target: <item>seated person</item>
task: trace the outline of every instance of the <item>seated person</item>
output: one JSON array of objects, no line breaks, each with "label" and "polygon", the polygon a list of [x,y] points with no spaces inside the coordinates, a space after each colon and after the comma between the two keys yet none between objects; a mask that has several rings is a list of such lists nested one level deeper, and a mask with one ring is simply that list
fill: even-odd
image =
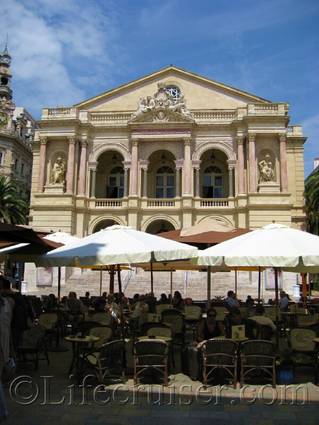
[{"label": "seated person", "polygon": [[239,303],[234,292],[235,291],[230,290],[227,294],[227,298],[225,300],[226,308],[230,309],[237,308],[239,307]]},{"label": "seated person", "polygon": [[169,301],[167,295],[164,293],[162,293],[159,300],[158,300],[157,304],[169,304]]},{"label": "seated person", "polygon": [[271,331],[276,331],[276,327],[274,323],[269,317],[265,316],[265,310],[263,306],[259,304],[259,305],[256,306],[255,315],[251,316],[250,319],[258,324],[263,326],[267,326],[273,330]]},{"label": "seated person", "polygon": [[77,314],[83,313],[84,310],[82,302],[78,299],[76,293],[71,291],[69,294],[67,301],[68,309],[70,313],[70,314],[75,315],[79,315]]},{"label": "seated person", "polygon": [[179,310],[182,311],[184,310],[184,302],[182,298],[181,293],[179,291],[175,291],[172,302],[174,308]]},{"label": "seated person", "polygon": [[201,320],[197,328],[197,332],[196,339],[198,343],[200,343],[206,340],[217,337],[225,335],[223,323],[217,322],[216,319],[217,314],[215,308],[210,308],[207,312],[207,317]]},{"label": "seated person", "polygon": [[225,328],[226,338],[231,338],[232,336],[232,327],[235,326],[244,325],[245,327],[245,333],[246,337],[250,338],[254,338],[252,331],[251,326],[249,326],[249,321],[248,321],[242,317],[241,311],[237,308],[232,308],[229,313],[225,318]]},{"label": "seated person", "polygon": [[245,302],[245,306],[248,307],[253,307],[254,305],[254,301],[250,295],[248,295],[246,300]]},{"label": "seated person", "polygon": [[279,307],[281,311],[288,311],[288,308],[290,300],[288,294],[284,292],[286,291],[282,291],[281,290],[280,295]]}]

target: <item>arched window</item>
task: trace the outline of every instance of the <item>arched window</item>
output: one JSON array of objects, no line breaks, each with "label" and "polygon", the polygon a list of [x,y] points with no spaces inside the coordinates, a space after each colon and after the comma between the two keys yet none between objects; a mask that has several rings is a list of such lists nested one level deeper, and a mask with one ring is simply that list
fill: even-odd
[{"label": "arched window", "polygon": [[108,183],[106,191],[107,192],[106,194],[107,198],[122,198],[124,194],[124,171],[122,167],[119,166],[112,169],[108,178]]},{"label": "arched window", "polygon": [[223,185],[223,178],[221,169],[218,167],[213,165],[206,168],[204,172],[203,179],[203,195],[202,193],[203,198],[221,198],[224,196]]},{"label": "arched window", "polygon": [[175,194],[175,181],[174,172],[170,167],[166,166],[162,166],[157,170],[156,177],[156,198],[174,198]]}]

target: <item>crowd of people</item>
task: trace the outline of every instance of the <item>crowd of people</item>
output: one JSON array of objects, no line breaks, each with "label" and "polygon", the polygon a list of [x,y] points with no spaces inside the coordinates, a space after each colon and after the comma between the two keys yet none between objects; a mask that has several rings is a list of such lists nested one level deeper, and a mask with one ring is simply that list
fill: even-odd
[{"label": "crowd of people", "polygon": [[[41,298],[24,296],[10,288],[10,281],[0,275],[0,376],[10,360],[17,358],[24,331],[34,324],[43,312],[64,312],[71,319],[72,331],[76,328],[77,324],[84,320],[87,314],[104,313],[109,316],[111,325],[116,327],[125,323],[128,328],[135,329],[140,329],[143,324],[148,321],[149,314],[156,314],[158,305],[169,305],[176,310],[183,313],[186,307],[194,305],[193,300],[189,298],[183,298],[180,292],[176,291],[173,296],[162,293],[158,300],[151,293],[145,294],[135,294],[132,299],[127,298],[123,293],[111,294],[104,293],[100,296],[92,296],[87,291],[84,297],[80,297],[73,291],[59,301],[54,294]],[[231,337],[232,326],[244,325],[249,334],[248,321],[264,326],[268,326],[272,332],[276,332],[276,325],[270,318],[266,316],[264,307],[250,296],[248,295],[245,302],[240,302],[233,291],[229,291],[222,305],[228,312],[222,320],[218,319],[215,303],[210,301],[202,304],[203,315],[196,324],[193,345],[197,349],[200,344],[211,338],[223,336]],[[7,413],[2,386],[0,384],[0,419],[6,417]],[[282,311],[287,310],[290,300],[287,294],[281,291],[279,306]],[[249,318],[243,316],[240,307],[245,306],[249,312]]]}]

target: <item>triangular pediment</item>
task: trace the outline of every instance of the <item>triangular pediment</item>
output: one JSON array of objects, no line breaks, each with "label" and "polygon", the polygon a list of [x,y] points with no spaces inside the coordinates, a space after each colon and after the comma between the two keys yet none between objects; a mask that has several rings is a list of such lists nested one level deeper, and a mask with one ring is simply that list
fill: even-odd
[{"label": "triangular pediment", "polygon": [[[254,95],[181,69],[173,66],[171,66],[128,83],[114,89],[75,105],[79,109],[89,110],[95,112],[110,112],[123,111],[137,112],[140,106],[141,99],[145,99],[154,96],[158,89],[158,85],[169,86],[176,86],[180,88],[187,110],[220,109],[234,109],[245,106],[249,103],[271,103],[270,101]],[[175,115],[174,119],[178,121],[183,120],[188,120],[192,117],[181,116],[179,112],[171,111],[171,115],[166,117],[169,121]],[[154,120],[154,114],[149,111],[143,117],[146,121],[150,121]]]}]

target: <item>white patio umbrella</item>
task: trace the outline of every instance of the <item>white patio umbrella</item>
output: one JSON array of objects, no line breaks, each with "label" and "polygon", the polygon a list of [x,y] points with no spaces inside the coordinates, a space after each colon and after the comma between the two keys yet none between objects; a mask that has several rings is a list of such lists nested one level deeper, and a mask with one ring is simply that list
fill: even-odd
[{"label": "white patio umbrella", "polygon": [[[39,255],[34,254],[32,250],[32,243],[21,243],[6,248],[0,249],[0,258],[9,258],[14,261],[21,262],[35,262],[37,257],[39,257]],[[79,242],[80,238],[71,235],[65,232],[57,231],[59,232],[50,233],[42,238],[44,239],[61,244],[65,246],[70,245],[68,244]],[[60,299],[61,285],[61,270],[59,266],[58,271],[58,299]]]},{"label": "white patio umbrella", "polygon": [[[114,225],[84,238],[65,247],[58,248],[38,258],[37,265],[52,266],[70,266],[79,267],[128,264],[151,263],[159,261],[170,261],[186,259],[197,257],[198,253],[198,249],[189,245],[170,240],[130,228],[131,227]],[[153,276],[151,271],[151,284],[153,292]]]},{"label": "white patio umbrella", "polygon": [[199,253],[198,263],[202,265],[225,265],[231,267],[244,267],[248,266],[259,267],[269,267],[285,269],[290,271],[303,272],[319,270],[319,237],[304,231],[294,229],[284,225],[273,223],[261,228],[221,243],[217,245],[204,250]]},{"label": "white patio umbrella", "polygon": [[276,300],[278,301],[278,269],[287,271],[304,273],[311,272],[319,272],[319,237],[315,235],[280,224],[272,223],[261,228],[216,245],[200,252],[198,260],[199,264],[208,266],[225,265],[231,267],[244,267],[248,266],[259,267],[270,267],[275,269]]}]

